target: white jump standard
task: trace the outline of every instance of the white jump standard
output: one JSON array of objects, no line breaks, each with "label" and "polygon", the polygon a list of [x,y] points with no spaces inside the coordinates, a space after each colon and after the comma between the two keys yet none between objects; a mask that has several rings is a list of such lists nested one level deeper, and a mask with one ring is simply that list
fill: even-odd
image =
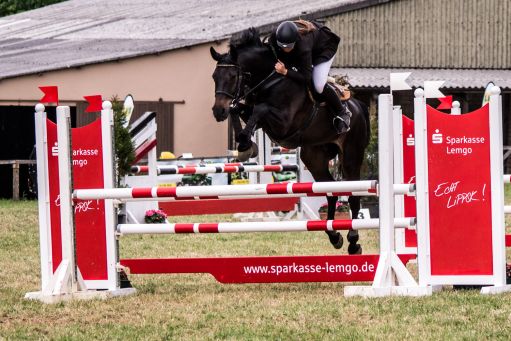
[{"label": "white jump standard", "polygon": [[[437,245],[439,241],[434,223],[440,213],[430,209],[439,199],[429,198],[439,180],[428,177],[436,171],[427,161],[434,146],[428,145],[432,133],[427,131],[430,107],[426,109],[425,101],[419,90],[416,94],[416,112],[418,121],[423,120],[425,124],[416,126],[415,142],[417,169],[417,215],[419,284],[412,276],[404,264],[415,255],[398,255],[394,246],[395,228],[413,228],[415,217],[404,218],[395,216],[394,196],[413,192],[414,185],[396,185],[393,176],[393,103],[391,95],[379,95],[379,155],[386,155],[379,158],[379,183],[372,181],[267,184],[263,185],[188,187],[168,188],[147,187],[139,188],[113,188],[113,161],[111,144],[102,143],[97,160],[90,159],[88,163],[103,161],[102,184],[83,184],[83,175],[72,176],[69,118],[69,110],[63,107],[57,109],[59,128],[58,135],[61,227],[62,245],[53,245],[50,216],[46,209],[55,201],[55,191],[40,198],[41,255],[43,279],[42,293],[26,296],[49,302],[76,297],[101,288],[103,297],[133,292],[120,290],[118,271],[125,265],[133,273],[210,273],[222,283],[248,283],[326,281],[373,281],[371,286],[345,286],[345,295],[379,296],[398,295],[416,296],[431,295],[434,285],[471,284],[491,285],[482,290],[483,293],[496,293],[509,290],[510,286],[505,286],[505,254],[503,220],[503,206],[498,208],[502,198],[502,172],[491,169],[491,184],[477,187],[484,193],[491,193],[491,216],[498,216],[485,231],[491,232],[490,242],[483,247],[484,273],[456,277],[457,263],[446,265],[451,261]],[[365,228],[378,229],[380,234],[380,255],[328,256],[297,256],[222,258],[118,259],[118,238],[122,235],[148,233],[174,234],[179,233],[305,232]],[[157,224],[118,224],[115,205],[123,201],[166,200],[221,198],[225,200],[242,197],[269,197],[330,195],[357,192],[379,196],[380,216],[379,220],[282,221],[284,222]],[[343,273],[292,274],[276,276],[272,274],[250,274],[243,272],[247,265],[298,264],[314,264],[320,267],[326,262],[342,267],[348,264],[371,270],[354,274],[353,278]],[[500,131],[500,97],[496,89],[490,98],[489,132]],[[38,149],[38,167],[41,161],[40,188],[55,188],[46,177],[45,165],[54,161],[47,145]],[[107,136],[112,128],[112,112],[110,104],[105,102],[100,133]],[[492,166],[500,161],[492,155],[501,154],[501,137],[492,135],[487,140],[491,140]],[[89,248],[104,245],[99,253],[103,260],[90,262],[84,260],[90,253]],[[61,263],[63,270],[58,270],[51,253],[60,248],[64,250]],[[454,239],[451,253],[462,258],[466,248],[458,247]],[[96,212],[102,213],[94,225],[83,217]],[[90,141],[80,141],[73,130],[73,148],[79,148]],[[104,226],[104,232],[89,233],[88,227],[100,225]],[[41,132],[38,136],[38,143],[48,138],[49,143],[54,143],[51,136]],[[93,210],[79,210],[84,203],[99,206]],[[76,221],[77,244],[73,246],[73,220]],[[438,268],[455,273],[438,276]],[[80,267],[69,250],[74,250],[81,256],[77,258]],[[73,179],[78,189],[72,190]],[[44,117],[40,106],[37,113]],[[451,171],[448,176],[458,176]],[[97,127],[91,130],[98,134]],[[82,272],[84,280],[79,279]],[[482,166],[491,167],[483,162]],[[73,210],[73,198],[76,205]]]}]

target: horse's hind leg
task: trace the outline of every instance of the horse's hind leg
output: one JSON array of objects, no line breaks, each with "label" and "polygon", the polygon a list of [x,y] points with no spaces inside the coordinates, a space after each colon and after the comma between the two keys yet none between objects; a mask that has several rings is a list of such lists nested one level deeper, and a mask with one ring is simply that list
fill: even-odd
[{"label": "horse's hind leg", "polygon": [[[342,166],[343,180],[352,181],[360,180],[360,174],[364,151],[360,151],[356,146],[350,146],[345,144]],[[362,254],[362,248],[360,244],[358,244],[359,234],[357,230],[350,230],[347,235],[347,239],[349,243],[348,250],[348,254]],[[353,219],[357,219],[360,209],[360,197],[356,196],[350,196],[348,200]]]},{"label": "horse's hind leg", "polygon": [[[329,161],[337,152],[325,145],[321,146],[305,146],[301,148],[300,158],[311,173],[314,179],[319,182],[331,181],[335,181],[328,168]],[[334,248],[339,249],[342,247],[343,243],[342,235],[338,232],[334,231],[326,231],[330,241]],[[338,197],[327,197],[328,206],[327,219],[329,220],[333,220],[335,216],[335,210]]]}]

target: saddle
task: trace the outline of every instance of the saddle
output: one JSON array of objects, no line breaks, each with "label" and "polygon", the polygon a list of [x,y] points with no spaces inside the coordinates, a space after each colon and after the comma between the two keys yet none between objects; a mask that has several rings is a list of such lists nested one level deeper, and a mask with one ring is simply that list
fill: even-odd
[{"label": "saddle", "polygon": [[326,81],[333,86],[338,96],[340,97],[341,101],[346,101],[350,99],[351,97],[351,92],[348,87],[348,84],[342,84],[338,83],[334,77],[329,76]]}]

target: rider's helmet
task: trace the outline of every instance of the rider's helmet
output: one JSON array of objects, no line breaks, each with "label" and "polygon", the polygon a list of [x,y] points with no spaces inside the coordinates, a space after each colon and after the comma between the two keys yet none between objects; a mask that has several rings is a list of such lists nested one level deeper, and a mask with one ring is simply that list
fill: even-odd
[{"label": "rider's helmet", "polygon": [[283,21],[278,27],[276,31],[277,45],[282,48],[293,48],[295,43],[298,38],[298,29],[296,25],[291,21]]}]

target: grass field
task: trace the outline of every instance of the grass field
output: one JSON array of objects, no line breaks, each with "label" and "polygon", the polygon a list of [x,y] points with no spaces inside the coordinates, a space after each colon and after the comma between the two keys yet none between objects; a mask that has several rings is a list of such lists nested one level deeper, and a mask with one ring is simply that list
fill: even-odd
[{"label": "grass field", "polygon": [[[0,204],[0,339],[115,340],[193,340],[216,339],[239,340],[245,339],[296,340],[436,340],[445,339],[490,340],[511,338],[511,294],[495,296],[480,296],[477,291],[461,291],[447,290],[425,298],[383,298],[379,299],[343,298],[343,284],[325,283],[253,285],[220,285],[210,275],[138,275],[130,278],[139,292],[133,296],[103,301],[74,302],[55,305],[45,305],[23,299],[25,292],[39,290],[40,278],[37,215],[37,204],[33,201],[12,202],[3,200]],[[291,234],[127,236],[122,241],[121,256],[132,257],[269,255],[290,255],[337,254],[323,233],[289,233]],[[363,233],[362,239],[365,252],[377,252],[377,236],[373,233]],[[219,217],[206,217],[201,221],[219,221]]]}]

